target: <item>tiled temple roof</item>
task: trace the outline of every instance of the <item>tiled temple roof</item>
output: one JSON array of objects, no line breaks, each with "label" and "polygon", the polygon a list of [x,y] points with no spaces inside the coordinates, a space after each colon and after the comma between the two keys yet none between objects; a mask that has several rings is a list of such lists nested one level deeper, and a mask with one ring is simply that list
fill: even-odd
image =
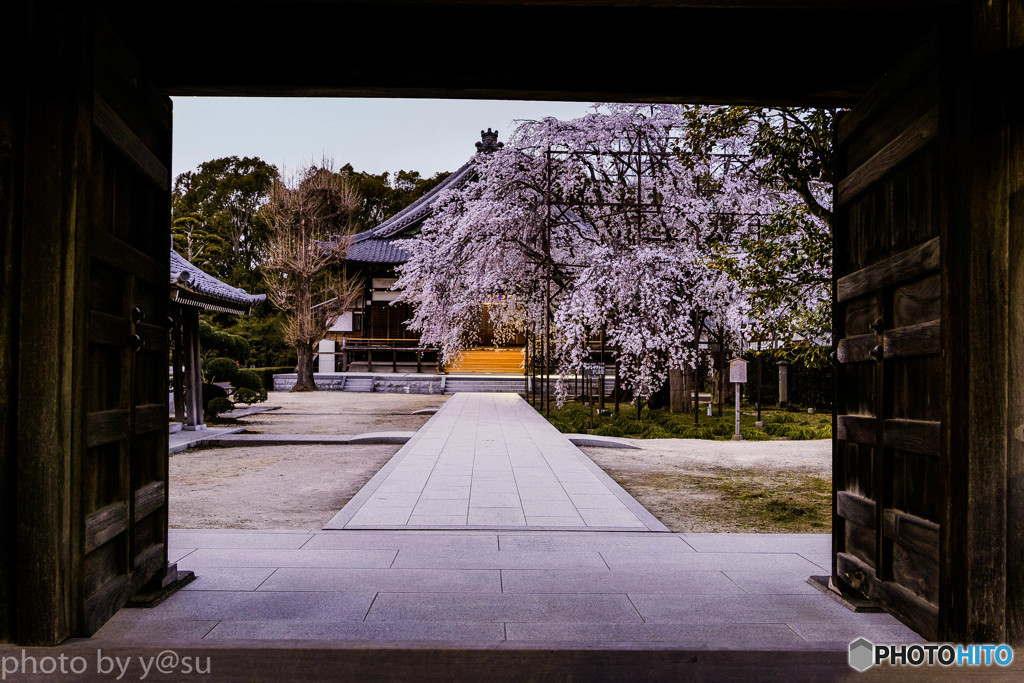
[{"label": "tiled temple roof", "polygon": [[210,275],[185,259],[172,248],[170,254],[170,280],[172,301],[184,305],[229,313],[246,314],[255,305],[265,300],[266,295],[250,295],[242,289],[231,286]]},{"label": "tiled temple roof", "polygon": [[472,176],[474,162],[471,160],[415,201],[379,225],[369,230],[354,235],[346,255],[348,261],[368,263],[399,264],[408,260],[409,253],[395,245],[395,241],[411,235],[430,217],[441,194],[447,190],[460,188],[467,183]]},{"label": "tiled temple roof", "polygon": [[[367,263],[394,264],[404,263],[409,257],[408,252],[395,245],[395,241],[413,235],[425,221],[431,217],[435,206],[442,193],[448,190],[456,190],[462,187],[472,179],[475,162],[471,159],[448,177],[421,197],[376,227],[355,235],[346,255],[347,261]],[[481,142],[476,143],[478,152],[491,152],[504,146],[497,141],[498,131],[481,131]]]}]

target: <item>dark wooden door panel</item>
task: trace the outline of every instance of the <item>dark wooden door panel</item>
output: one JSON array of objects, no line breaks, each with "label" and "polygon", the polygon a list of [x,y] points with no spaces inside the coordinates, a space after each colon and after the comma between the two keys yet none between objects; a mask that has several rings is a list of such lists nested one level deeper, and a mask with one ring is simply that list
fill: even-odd
[{"label": "dark wooden door panel", "polygon": [[167,566],[167,397],[168,329],[170,102],[148,86],[129,58],[118,53],[116,40],[106,35],[100,20],[96,49],[90,162],[92,215],[86,252],[88,274],[86,354],[89,361],[83,388],[85,400],[85,446],[79,484],[81,546],[83,554],[79,584],[79,633],[92,634],[146,583],[159,578]]},{"label": "dark wooden door panel", "polygon": [[903,67],[889,78],[914,85],[902,91],[887,90],[884,84],[838,124],[837,143],[836,237],[834,330],[838,363],[834,470],[835,510],[833,533],[835,581],[860,590],[926,637],[935,638],[938,633],[942,481],[941,470],[945,367],[942,343],[942,244],[940,239],[939,130],[941,121],[939,84],[925,50]]}]

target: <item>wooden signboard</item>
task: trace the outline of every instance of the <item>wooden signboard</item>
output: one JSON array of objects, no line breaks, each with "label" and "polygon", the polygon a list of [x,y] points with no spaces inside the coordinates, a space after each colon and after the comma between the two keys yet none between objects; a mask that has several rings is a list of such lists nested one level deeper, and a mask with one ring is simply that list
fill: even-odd
[{"label": "wooden signboard", "polygon": [[738,358],[730,361],[730,382],[735,383],[746,383],[747,379],[747,361]]}]

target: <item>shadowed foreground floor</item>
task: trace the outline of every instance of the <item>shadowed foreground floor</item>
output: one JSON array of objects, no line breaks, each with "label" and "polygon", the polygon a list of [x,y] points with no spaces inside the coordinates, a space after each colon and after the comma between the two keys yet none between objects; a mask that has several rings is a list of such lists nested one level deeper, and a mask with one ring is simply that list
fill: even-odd
[{"label": "shadowed foreground floor", "polygon": [[823,535],[682,534],[630,532],[331,531],[291,532],[216,530],[171,530],[172,561],[198,575],[195,581],[154,609],[122,609],[94,638],[124,643],[153,640],[292,639],[500,643],[505,641],[590,644],[659,642],[677,647],[743,649],[819,646],[841,649],[861,635],[875,642],[913,642],[920,638],[887,614],[856,614],[806,584],[808,576],[828,574],[830,537]]}]

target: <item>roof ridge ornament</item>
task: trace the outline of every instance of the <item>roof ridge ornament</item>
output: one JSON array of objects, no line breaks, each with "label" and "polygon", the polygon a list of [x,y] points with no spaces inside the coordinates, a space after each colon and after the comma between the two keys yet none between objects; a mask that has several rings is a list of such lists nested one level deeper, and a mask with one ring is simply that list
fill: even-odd
[{"label": "roof ridge ornament", "polygon": [[478,152],[491,153],[503,147],[504,143],[498,142],[499,131],[488,129],[485,131],[481,130],[481,142],[477,142],[476,145]]}]

